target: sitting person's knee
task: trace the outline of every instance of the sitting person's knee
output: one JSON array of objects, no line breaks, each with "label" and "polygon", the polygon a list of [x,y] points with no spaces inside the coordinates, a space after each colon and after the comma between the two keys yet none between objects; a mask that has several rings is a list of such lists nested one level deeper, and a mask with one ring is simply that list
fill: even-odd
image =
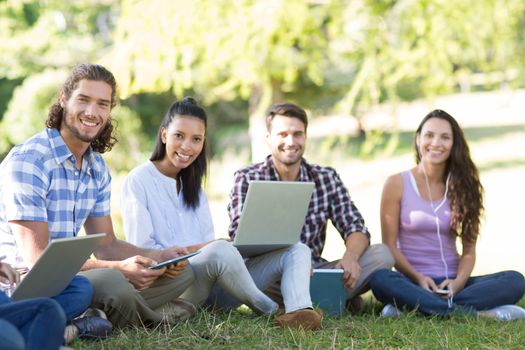
[{"label": "sitting person's knee", "polygon": [[395,260],[390,250],[387,245],[383,244],[377,244],[373,246],[375,250],[374,254],[375,260],[376,258],[377,263],[381,268],[390,269],[394,266],[395,262]]}]

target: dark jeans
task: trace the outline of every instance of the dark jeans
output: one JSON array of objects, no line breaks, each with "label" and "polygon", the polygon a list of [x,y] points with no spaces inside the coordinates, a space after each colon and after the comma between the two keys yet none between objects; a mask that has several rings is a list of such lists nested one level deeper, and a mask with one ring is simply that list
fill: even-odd
[{"label": "dark jeans", "polygon": [[[399,272],[384,269],[373,273],[370,283],[374,296],[380,301],[386,304],[393,304],[399,308],[416,309],[426,315],[437,315],[444,316],[456,312],[470,313],[475,314],[476,310],[485,310],[507,304],[514,304],[522,298],[525,292],[525,279],[521,273],[514,271],[505,271],[483,276],[470,277],[463,290],[453,296],[453,306],[450,309],[446,298],[442,298],[424,289]],[[437,285],[446,278],[433,278]]]},{"label": "dark jeans", "polygon": [[91,305],[93,297],[93,287],[87,278],[83,276],[77,275],[73,279],[63,292],[52,298],[61,306],[65,313],[68,322],[81,314]]},{"label": "dark jeans", "polygon": [[2,293],[0,293],[0,350],[25,349],[32,350],[30,349],[57,350],[64,340],[64,331],[66,320],[64,312],[57,302],[49,298],[37,298],[18,301],[13,301]]}]

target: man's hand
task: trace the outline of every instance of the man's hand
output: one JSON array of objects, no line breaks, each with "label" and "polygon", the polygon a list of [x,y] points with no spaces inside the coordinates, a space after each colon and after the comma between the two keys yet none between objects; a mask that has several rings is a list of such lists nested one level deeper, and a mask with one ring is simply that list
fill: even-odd
[{"label": "man's hand", "polygon": [[16,283],[16,284],[20,282],[20,275],[18,271],[17,271],[8,264],[0,262],[0,277],[4,278],[8,280],[10,284]]},{"label": "man's hand", "polygon": [[346,288],[350,290],[354,288],[358,279],[359,279],[361,272],[361,268],[359,264],[357,256],[345,254],[341,260],[337,263],[336,268],[343,269],[343,277],[345,289]]},{"label": "man's hand", "polygon": [[135,288],[140,291],[147,288],[159,277],[165,273],[166,268],[154,269],[149,269],[150,266],[156,263],[155,261],[149,258],[141,256],[134,256],[119,262],[118,268]]},{"label": "man's hand", "polygon": [[336,267],[344,270],[343,274],[344,286],[350,290],[354,288],[361,274],[361,268],[359,264],[359,258],[367,248],[369,245],[369,239],[367,235],[361,232],[354,232],[348,236],[345,242],[346,250],[341,260],[337,263]]}]

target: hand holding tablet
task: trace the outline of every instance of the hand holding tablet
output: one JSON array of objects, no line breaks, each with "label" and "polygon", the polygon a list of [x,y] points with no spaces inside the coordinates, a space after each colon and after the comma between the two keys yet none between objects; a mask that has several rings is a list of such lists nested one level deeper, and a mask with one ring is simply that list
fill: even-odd
[{"label": "hand holding tablet", "polygon": [[198,250],[191,253],[184,255],[158,263],[149,267],[149,269],[160,269],[160,268],[168,266],[187,259],[201,252]]}]

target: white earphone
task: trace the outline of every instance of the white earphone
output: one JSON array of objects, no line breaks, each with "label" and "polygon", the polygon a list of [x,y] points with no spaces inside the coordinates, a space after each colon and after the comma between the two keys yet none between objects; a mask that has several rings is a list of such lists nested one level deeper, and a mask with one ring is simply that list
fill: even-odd
[{"label": "white earphone", "polygon": [[[449,181],[451,176],[450,172],[448,173],[445,184],[445,191],[443,199],[435,208],[432,197],[428,177],[425,168],[424,164],[422,164],[424,176],[430,202],[430,205],[434,215],[436,227],[436,234],[439,242],[440,254],[445,270],[445,277],[448,281],[449,278],[448,273],[448,265],[444,256],[443,244],[440,231],[439,218],[437,214],[438,210],[444,205],[447,200],[447,197],[449,185]],[[450,296],[448,299],[448,307],[451,308],[453,307],[453,299],[454,293],[453,289],[450,289]],[[423,162],[423,158],[421,161]]]}]

